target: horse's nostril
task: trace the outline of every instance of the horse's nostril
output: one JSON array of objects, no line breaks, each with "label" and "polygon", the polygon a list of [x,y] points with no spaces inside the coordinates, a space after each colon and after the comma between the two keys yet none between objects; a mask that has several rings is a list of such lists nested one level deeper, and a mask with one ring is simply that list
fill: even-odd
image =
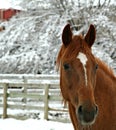
[{"label": "horse's nostril", "polygon": [[82,106],[79,106],[78,110],[78,114],[82,114],[83,112]]},{"label": "horse's nostril", "polygon": [[95,109],[97,115],[98,113],[98,106],[96,104]]}]

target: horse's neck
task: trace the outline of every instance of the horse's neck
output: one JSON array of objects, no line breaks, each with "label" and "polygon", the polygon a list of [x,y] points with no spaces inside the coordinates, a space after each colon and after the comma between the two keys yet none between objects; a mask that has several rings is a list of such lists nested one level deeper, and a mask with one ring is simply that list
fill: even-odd
[{"label": "horse's neck", "polygon": [[103,91],[106,95],[112,93],[110,92],[114,92],[116,95],[116,77],[111,69],[110,68],[109,69],[107,65],[98,59],[97,58],[98,62],[99,68],[97,72],[96,83],[96,91],[99,91],[96,93],[103,93]]},{"label": "horse's neck", "polygon": [[[96,103],[98,104],[100,111],[101,114],[102,112],[101,117],[103,121],[104,117],[102,117],[102,115],[106,115],[106,117],[110,117],[114,118],[111,120],[115,120],[115,118],[113,115],[115,114],[116,116],[116,78],[112,72],[111,70],[111,74],[109,69],[109,73],[107,69],[109,68],[105,69],[103,68],[107,66],[105,65],[106,66],[101,66],[105,64],[100,64],[99,67],[98,71],[97,69],[96,84],[95,91],[94,91]],[[107,111],[107,115],[106,113]]]},{"label": "horse's neck", "polygon": [[102,61],[98,58],[96,58],[96,62],[97,62],[99,67],[98,72],[99,73],[104,74],[110,78],[112,78],[116,80],[116,77],[113,71],[106,63]]},{"label": "horse's neck", "polygon": [[105,85],[107,87],[116,85],[115,82],[116,84],[116,80],[115,76],[111,75],[108,74],[108,73],[101,69],[99,69],[97,73],[97,78],[96,85],[101,86],[102,89],[102,85],[105,89]]}]

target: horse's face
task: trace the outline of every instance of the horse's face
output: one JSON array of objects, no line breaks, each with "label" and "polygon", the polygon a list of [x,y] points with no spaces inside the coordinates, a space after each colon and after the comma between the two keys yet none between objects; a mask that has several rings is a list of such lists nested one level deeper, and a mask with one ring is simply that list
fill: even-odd
[{"label": "horse's face", "polygon": [[59,54],[58,59],[60,63],[60,85],[62,93],[63,96],[65,100],[71,103],[75,108],[77,116],[77,118],[81,124],[82,125],[90,125],[94,123],[98,112],[98,110],[97,106],[95,102],[94,95],[94,90],[96,82],[96,75],[97,67],[98,67],[94,57],[91,52],[91,47],[94,42],[95,38],[95,30],[94,26],[91,25],[89,30],[85,38],[83,38],[80,36],[73,36],[69,25],[68,25],[64,28],[62,36],[63,44]]}]

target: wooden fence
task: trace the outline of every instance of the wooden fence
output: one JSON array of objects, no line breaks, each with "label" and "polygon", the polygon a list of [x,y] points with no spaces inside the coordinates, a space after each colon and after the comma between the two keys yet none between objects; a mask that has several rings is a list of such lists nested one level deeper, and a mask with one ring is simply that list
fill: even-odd
[{"label": "wooden fence", "polygon": [[[59,83],[59,76],[57,75],[30,75],[25,74],[21,75],[17,74],[0,74],[0,109],[1,111],[0,116],[3,118],[8,118],[10,117],[24,119],[28,117],[26,116],[25,118],[24,113],[22,117],[20,111],[21,109],[23,112],[23,113],[31,111],[35,112],[43,112],[44,114],[43,118],[47,120],[53,120],[65,122],[69,122],[67,106],[66,108],[63,104],[62,97],[60,92]],[[16,109],[19,113],[17,114],[15,114]]]}]

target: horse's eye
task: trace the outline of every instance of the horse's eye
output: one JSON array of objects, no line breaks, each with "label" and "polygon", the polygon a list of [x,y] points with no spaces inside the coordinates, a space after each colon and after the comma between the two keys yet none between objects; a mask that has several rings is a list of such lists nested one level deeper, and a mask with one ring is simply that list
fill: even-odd
[{"label": "horse's eye", "polygon": [[97,71],[98,67],[98,64],[96,64],[95,68]]},{"label": "horse's eye", "polygon": [[63,65],[63,66],[65,70],[68,70],[70,67],[70,65],[66,63]]}]

